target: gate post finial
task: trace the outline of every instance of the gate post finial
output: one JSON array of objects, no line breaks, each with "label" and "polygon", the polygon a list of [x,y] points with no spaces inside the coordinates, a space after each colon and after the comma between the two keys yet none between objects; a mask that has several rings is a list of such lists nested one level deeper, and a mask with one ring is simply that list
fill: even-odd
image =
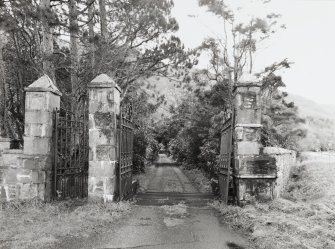
[{"label": "gate post finial", "polygon": [[116,176],[115,171],[117,150],[116,145],[116,115],[119,111],[121,90],[112,78],[105,74],[101,74],[94,79],[88,84],[89,98],[89,180],[89,187],[88,191],[89,197],[97,198],[102,198],[106,201],[114,199],[114,194],[116,186]]}]

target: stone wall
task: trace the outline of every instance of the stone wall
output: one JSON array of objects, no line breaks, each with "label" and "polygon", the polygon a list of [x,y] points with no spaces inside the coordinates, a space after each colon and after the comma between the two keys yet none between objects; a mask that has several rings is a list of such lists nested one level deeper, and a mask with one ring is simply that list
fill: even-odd
[{"label": "stone wall", "polygon": [[264,154],[268,155],[273,158],[274,158],[275,162],[276,172],[276,182],[274,190],[274,197],[279,197],[285,189],[287,183],[289,179],[291,168],[296,165],[296,152],[294,151],[276,147],[265,147],[263,151]]},{"label": "stone wall", "polygon": [[25,122],[24,143],[23,150],[17,150],[9,149],[10,143],[8,138],[4,139],[0,139],[0,199],[8,201],[18,199],[24,199],[39,198],[46,201],[51,199],[51,187],[52,179],[51,174],[52,164],[51,160],[52,150],[52,141],[53,111],[60,106],[60,96],[61,94],[48,76],[44,75],[24,90],[26,90],[25,109]]}]

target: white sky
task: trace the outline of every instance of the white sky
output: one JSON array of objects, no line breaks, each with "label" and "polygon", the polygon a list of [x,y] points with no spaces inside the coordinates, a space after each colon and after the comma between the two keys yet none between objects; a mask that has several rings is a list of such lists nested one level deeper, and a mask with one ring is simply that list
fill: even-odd
[{"label": "white sky", "polygon": [[[294,63],[291,68],[282,72],[283,79],[287,86],[287,91],[296,94],[303,96],[322,104],[328,104],[335,105],[335,82],[334,78],[335,64],[335,0],[273,0],[267,4],[262,4],[262,0],[226,0],[227,3],[231,3],[233,7],[243,7],[238,13],[240,21],[252,16],[261,17],[271,13],[283,14],[280,22],[286,25],[287,29],[277,33],[261,47],[255,58],[256,62],[255,69],[263,69],[264,67],[282,59],[287,58]],[[198,0],[174,0],[175,6],[173,10],[173,15],[177,18],[180,28],[178,35],[184,43],[186,47],[193,48],[201,44],[204,38],[211,36],[222,36],[223,29],[222,22],[212,14],[207,11],[207,7],[198,7]],[[206,66],[206,61],[204,58],[200,63],[201,66]],[[188,15],[196,15],[192,18]]]}]

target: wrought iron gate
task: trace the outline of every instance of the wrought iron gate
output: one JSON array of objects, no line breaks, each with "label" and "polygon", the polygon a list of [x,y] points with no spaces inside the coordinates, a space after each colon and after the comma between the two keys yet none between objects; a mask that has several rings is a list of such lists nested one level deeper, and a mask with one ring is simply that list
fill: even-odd
[{"label": "wrought iron gate", "polygon": [[232,116],[224,123],[223,128],[221,132],[220,157],[219,158],[219,170],[218,174],[219,182],[220,197],[223,203],[228,203],[230,181],[230,176],[233,148],[233,140],[232,142],[233,136],[232,137],[233,131],[233,116]]},{"label": "wrought iron gate", "polygon": [[87,197],[88,193],[88,123],[87,114],[85,113],[79,116],[75,115],[69,111],[61,110],[55,110],[53,114],[54,116],[53,145],[53,199],[62,199],[80,197]]},{"label": "wrought iron gate", "polygon": [[133,111],[131,103],[121,103],[120,114],[117,121],[118,125],[118,161],[118,173],[117,177],[118,187],[118,200],[128,199],[132,194],[132,181],[133,159]]}]

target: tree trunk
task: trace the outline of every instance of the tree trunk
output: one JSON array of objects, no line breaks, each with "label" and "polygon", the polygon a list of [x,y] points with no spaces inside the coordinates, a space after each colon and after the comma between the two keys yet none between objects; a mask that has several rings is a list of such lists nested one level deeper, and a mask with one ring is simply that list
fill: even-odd
[{"label": "tree trunk", "polygon": [[78,71],[79,63],[78,42],[78,30],[79,32],[78,22],[77,17],[78,19],[78,13],[76,0],[69,0],[69,16],[70,28],[69,26],[70,34],[70,46],[71,74],[71,109],[73,112],[76,108],[76,94],[78,86]]},{"label": "tree trunk", "polygon": [[41,11],[42,33],[43,33],[42,48],[42,54],[43,74],[47,74],[52,80],[55,84],[55,72],[53,63],[52,59],[53,53],[53,37],[52,30],[50,27],[48,20],[48,15],[51,13],[50,0],[42,0],[40,3]]},{"label": "tree trunk", "polygon": [[101,33],[104,43],[105,42],[107,41],[107,24],[106,11],[105,0],[99,0],[100,16]]},{"label": "tree trunk", "polygon": [[88,22],[89,32],[90,50],[91,54],[90,55],[90,59],[92,71],[93,76],[94,78],[94,74],[95,58],[95,54],[94,35],[94,19],[93,21],[94,15],[94,0],[92,4],[92,0],[88,0],[88,4],[90,4],[88,10],[88,16],[89,24]]},{"label": "tree trunk", "polygon": [[6,78],[5,71],[5,64],[3,60],[3,54],[2,52],[4,47],[6,43],[6,39],[5,34],[1,29],[0,31],[0,136],[6,137],[7,134],[6,129],[7,110],[6,103],[7,96],[6,95],[6,87],[5,76]]}]

